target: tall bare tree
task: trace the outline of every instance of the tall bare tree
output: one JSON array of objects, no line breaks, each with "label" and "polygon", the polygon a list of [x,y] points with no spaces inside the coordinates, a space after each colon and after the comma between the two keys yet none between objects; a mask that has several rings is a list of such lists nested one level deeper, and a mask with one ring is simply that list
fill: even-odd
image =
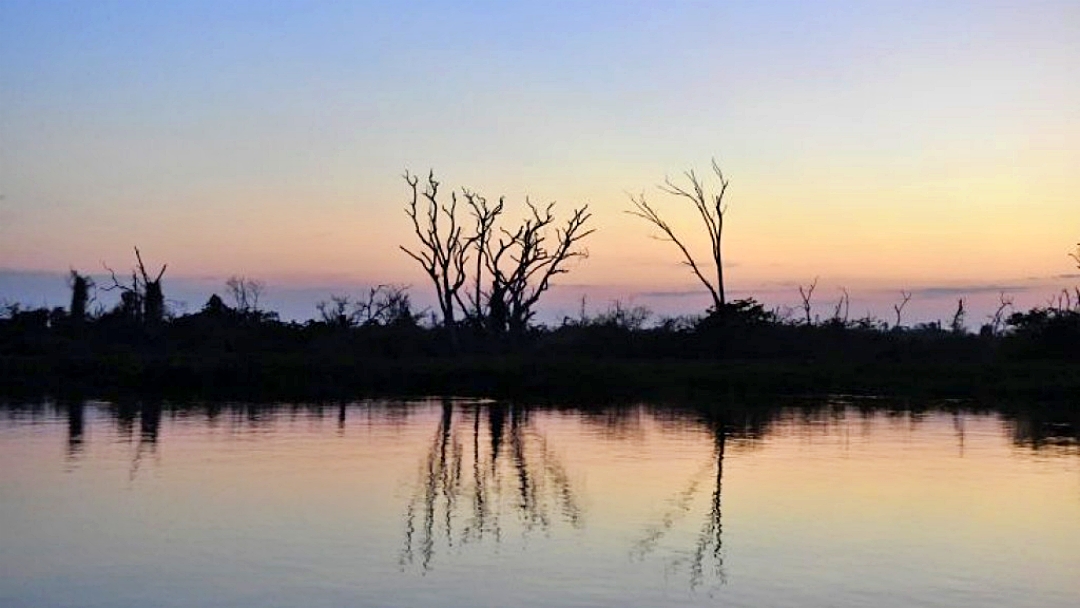
[{"label": "tall bare tree", "polygon": [[469,251],[476,236],[465,234],[457,215],[457,194],[452,191],[449,205],[439,203],[438,198],[439,183],[431,171],[422,190],[417,176],[406,171],[404,178],[411,191],[411,197],[406,206],[406,210],[420,243],[415,249],[399,246],[403,251],[418,262],[428,275],[435,287],[438,304],[445,327],[450,331],[451,341],[455,341],[456,309],[467,309],[459,293],[467,280],[467,267]]},{"label": "tall bare tree", "polygon": [[677,235],[672,227],[646,199],[644,194],[630,197],[633,207],[628,213],[645,220],[660,230],[662,234],[661,239],[672,242],[680,251],[683,261],[706,288],[713,299],[714,310],[719,311],[726,303],[722,248],[722,235],[727,207],[723,199],[729,184],[717,162],[713,158],[712,169],[719,181],[719,190],[709,191],[704,181],[692,170],[683,173],[688,183],[685,187],[675,183],[669,178],[658,188],[665,193],[689,200],[697,211],[710,242],[711,250],[711,260],[715,268],[713,279],[707,278],[702,267],[690,252],[683,239]]}]

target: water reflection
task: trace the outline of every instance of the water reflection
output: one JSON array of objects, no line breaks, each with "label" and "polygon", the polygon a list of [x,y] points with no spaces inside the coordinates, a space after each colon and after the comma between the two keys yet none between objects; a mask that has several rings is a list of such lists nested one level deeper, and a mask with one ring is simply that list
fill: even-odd
[{"label": "water reflection", "polygon": [[558,455],[549,448],[546,437],[530,423],[530,410],[519,405],[494,403],[457,406],[450,399],[441,401],[439,418],[413,492],[404,512],[404,538],[399,563],[404,568],[417,565],[424,572],[431,569],[438,552],[450,552],[467,544],[488,541],[498,544],[502,541],[504,520],[507,513],[514,515],[524,534],[549,530],[552,526],[564,524],[574,528],[581,526],[583,514],[570,479]]},{"label": "water reflection", "polygon": [[706,423],[713,435],[714,450],[711,458],[700,470],[689,479],[684,488],[668,500],[670,507],[661,514],[657,521],[647,526],[642,536],[633,543],[630,553],[632,559],[643,560],[658,550],[662,542],[682,519],[689,514],[702,491],[710,491],[708,510],[704,515],[692,547],[664,557],[667,571],[673,575],[684,569],[688,571],[688,581],[691,589],[697,589],[709,578],[715,579],[719,584],[727,583],[724,568],[722,512],[724,457],[730,427],[723,418],[707,419]]},{"label": "water reflection", "polygon": [[[805,402],[536,407],[514,402],[452,400],[303,403],[178,403],[142,397],[100,403],[76,398],[0,407],[0,523],[8,553],[0,552],[0,598],[36,598],[12,605],[77,605],[21,585],[40,563],[71,578],[71,589],[98,589],[94,575],[76,580],[100,556],[103,597],[131,588],[109,559],[129,555],[125,568],[155,588],[190,590],[180,605],[270,605],[280,598],[243,595],[264,588],[283,595],[280,604],[303,605],[305,598],[287,595],[299,580],[342,594],[318,603],[338,605],[430,605],[433,593],[447,606],[495,605],[494,596],[533,599],[532,605],[570,605],[565,589],[592,593],[582,605],[708,605],[717,599],[732,605],[856,606],[885,597],[884,605],[983,605],[996,593],[1009,605],[1073,606],[1079,529],[1077,408],[1034,405],[987,407],[956,403],[923,404],[837,398]],[[96,597],[95,605],[146,605]],[[154,483],[132,483],[151,467]]]}]

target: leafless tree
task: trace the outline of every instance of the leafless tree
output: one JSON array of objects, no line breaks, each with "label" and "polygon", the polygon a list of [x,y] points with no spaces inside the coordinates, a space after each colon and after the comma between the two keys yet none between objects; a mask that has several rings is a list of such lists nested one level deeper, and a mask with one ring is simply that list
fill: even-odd
[{"label": "leafless tree", "polygon": [[489,206],[487,199],[479,194],[465,190],[463,194],[470,208],[475,224],[475,237],[472,243],[476,254],[472,289],[470,294],[470,302],[471,310],[466,313],[477,323],[481,325],[489,313],[489,297],[485,297],[485,271],[491,262],[489,255],[489,248],[495,229],[495,224],[504,207],[504,198],[500,197],[494,206]]},{"label": "leafless tree", "polygon": [[712,168],[719,181],[719,191],[707,191],[705,184],[693,170],[683,173],[689,183],[685,187],[677,184],[669,178],[659,187],[661,191],[691,201],[703,224],[711,245],[711,260],[715,267],[715,277],[711,280],[705,276],[701,266],[690,252],[684,241],[677,235],[672,227],[646,199],[644,194],[630,197],[633,207],[628,213],[645,220],[660,230],[663,235],[659,239],[670,241],[679,249],[684,263],[707,289],[713,300],[714,310],[719,311],[726,302],[722,250],[722,234],[727,206],[723,200],[729,183],[714,158]]},{"label": "leafless tree", "polygon": [[[431,171],[422,190],[419,185],[419,178],[407,171],[403,177],[411,190],[411,197],[406,206],[406,210],[421,245],[414,250],[400,245],[403,251],[419,263],[428,275],[435,287],[438,305],[443,318],[443,323],[450,333],[452,343],[456,346],[456,308],[466,309],[459,292],[467,280],[466,267],[470,248],[474,242],[475,236],[465,234],[457,214],[457,194],[452,191],[450,205],[438,203],[439,184]],[[419,210],[422,198],[424,209]]]},{"label": "leafless tree", "polygon": [[375,325],[388,326],[415,325],[422,313],[413,313],[407,287],[399,285],[379,285],[369,289],[365,297],[354,299],[348,296],[332,295],[329,301],[322,301],[315,305],[320,315],[320,320],[329,325],[343,327],[370,326]]},{"label": "leafless tree", "polygon": [[901,291],[902,301],[898,304],[894,304],[893,306],[896,316],[896,321],[894,326],[894,330],[900,327],[902,312],[912,297],[912,293],[902,290]]},{"label": "leafless tree", "polygon": [[802,301],[802,306],[805,316],[805,322],[807,326],[811,325],[813,323],[811,314],[812,308],[811,299],[818,282],[818,277],[815,277],[812,283],[804,290],[803,286],[798,286],[798,290]]},{"label": "leafless tree", "polygon": [[1078,270],[1080,267],[1080,243],[1078,243],[1076,247],[1076,251],[1073,253],[1068,254],[1076,262]]},{"label": "leafless tree", "polygon": [[[586,226],[591,216],[586,205],[574,210],[565,224],[557,228],[553,202],[542,209],[527,200],[528,216],[515,230],[497,226],[505,207],[503,197],[494,206],[478,193],[463,189],[462,198],[469,209],[473,225],[468,232],[458,216],[458,193],[451,193],[449,205],[438,202],[438,183],[430,172],[425,188],[420,189],[418,177],[405,173],[405,178],[413,194],[405,209],[421,245],[413,250],[402,245],[402,250],[422,266],[434,285],[443,322],[451,332],[451,341],[456,340],[454,330],[459,315],[494,332],[522,333],[535,314],[535,306],[542,294],[550,288],[552,277],[567,272],[566,264],[570,259],[588,256],[580,241],[595,231]],[[421,198],[425,209],[420,212]]]},{"label": "leafless tree", "polygon": [[958,305],[950,323],[950,330],[956,334],[961,334],[965,332],[964,321],[966,315],[965,304],[965,300],[961,297],[958,301]]},{"label": "leafless tree", "polygon": [[846,326],[849,320],[850,306],[850,297],[845,287],[840,287],[842,294],[834,308],[833,314],[831,320],[833,324],[841,326]]},{"label": "leafless tree", "polygon": [[1013,307],[1013,299],[1004,292],[999,292],[999,305],[993,314],[989,316],[990,321],[989,328],[990,333],[995,336],[1000,335],[1004,327],[1006,318],[1006,312]]},{"label": "leafless tree", "polygon": [[152,280],[142,260],[139,248],[134,247],[138,267],[132,271],[130,284],[121,284],[115,273],[109,266],[102,264],[110,272],[112,284],[101,289],[106,291],[121,290],[121,300],[120,309],[124,315],[133,320],[151,325],[158,323],[164,319],[165,305],[161,280],[167,268],[167,264],[163,266],[156,276]]},{"label": "leafless tree", "polygon": [[552,277],[567,272],[566,263],[573,258],[587,256],[587,250],[579,246],[580,241],[595,231],[585,227],[591,216],[586,205],[573,211],[571,216],[563,226],[554,230],[554,239],[548,229],[555,223],[554,203],[548,204],[543,210],[527,200],[530,216],[513,232],[502,228],[499,240],[486,242],[484,258],[492,278],[492,289],[489,295],[489,326],[499,331],[508,330],[516,335],[522,333],[535,315],[535,305],[543,293],[549,289]]},{"label": "leafless tree", "polygon": [[232,299],[236,310],[241,313],[259,312],[259,300],[265,289],[265,283],[259,280],[234,275],[226,281],[227,292]]}]

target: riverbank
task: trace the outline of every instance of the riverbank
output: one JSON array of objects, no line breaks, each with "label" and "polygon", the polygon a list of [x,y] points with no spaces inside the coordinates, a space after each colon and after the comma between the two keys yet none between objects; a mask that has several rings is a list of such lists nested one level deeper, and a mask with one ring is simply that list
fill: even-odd
[{"label": "riverbank", "polygon": [[1069,361],[883,361],[722,359],[640,359],[485,355],[393,358],[314,357],[299,355],[266,353],[238,355],[154,357],[126,354],[103,357],[73,357],[0,356],[0,385],[7,394],[93,394],[146,393],[164,396],[222,398],[314,398],[342,396],[447,394],[488,397],[577,397],[593,399],[658,398],[689,398],[729,394],[739,396],[847,394],[922,398],[1074,400],[1080,393],[1080,367]]}]

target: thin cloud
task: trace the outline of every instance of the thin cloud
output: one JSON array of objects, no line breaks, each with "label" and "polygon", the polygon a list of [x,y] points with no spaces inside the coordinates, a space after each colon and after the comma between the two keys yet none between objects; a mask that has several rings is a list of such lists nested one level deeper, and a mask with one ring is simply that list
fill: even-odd
[{"label": "thin cloud", "polygon": [[638,297],[649,298],[681,298],[707,295],[702,289],[696,289],[694,290],[674,290],[648,291],[636,293]]},{"label": "thin cloud", "polygon": [[1035,288],[1031,286],[984,284],[982,285],[958,286],[933,286],[917,288],[908,291],[915,296],[930,298],[956,297],[989,293],[1021,293],[1029,291]]}]

